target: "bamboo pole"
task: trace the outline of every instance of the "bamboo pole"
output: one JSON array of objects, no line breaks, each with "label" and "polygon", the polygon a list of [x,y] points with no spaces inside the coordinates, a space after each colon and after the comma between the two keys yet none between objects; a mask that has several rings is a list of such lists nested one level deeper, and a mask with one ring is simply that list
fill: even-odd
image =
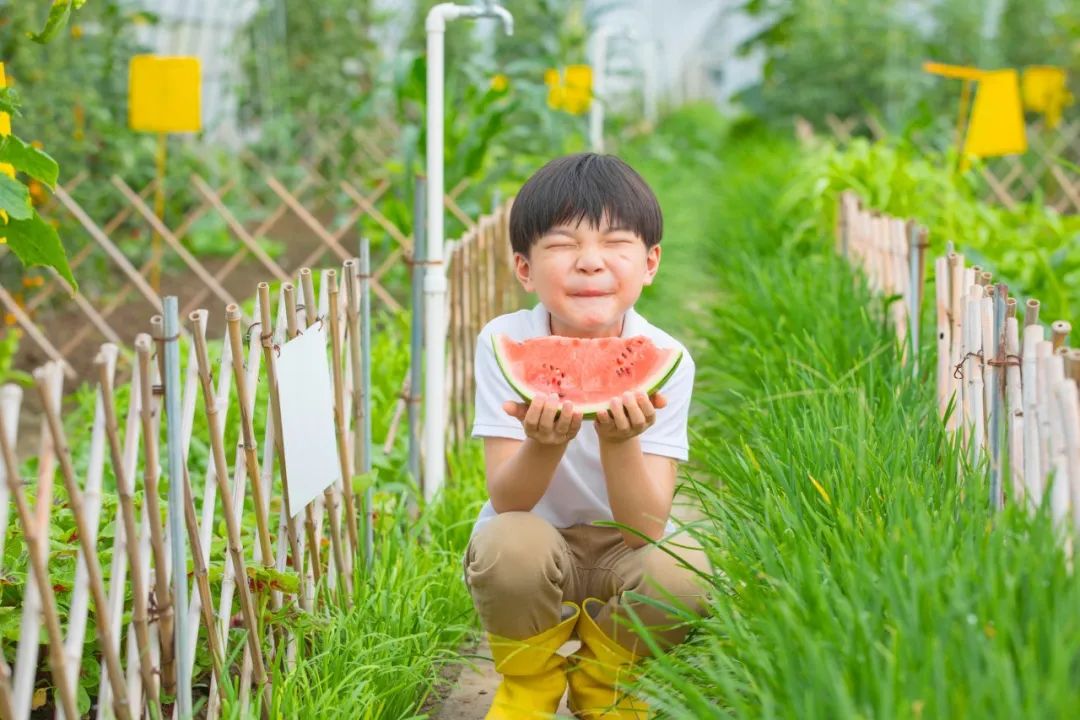
[{"label": "bamboo pole", "polygon": [[1047,479],[1053,470],[1051,448],[1051,432],[1052,419],[1050,409],[1051,405],[1052,393],[1050,362],[1052,358],[1052,342],[1043,340],[1036,345],[1036,361],[1038,365],[1037,392],[1037,413],[1039,430],[1040,483],[1044,490],[1048,488]]},{"label": "bamboo pole", "polygon": [[139,391],[138,404],[143,436],[143,472],[145,512],[149,523],[154,564],[155,610],[162,668],[162,684],[175,688],[173,621],[174,609],[171,602],[167,561],[168,555],[161,519],[160,493],[158,483],[160,469],[158,451],[158,408],[153,398],[154,386],[152,379],[152,342],[149,335],[141,333],[135,337]]},{"label": "bamboo pole", "polygon": [[[90,600],[86,565],[80,555],[77,561],[75,578],[68,605],[64,650],[68,671],[76,677],[81,674]],[[88,524],[96,537],[99,532],[102,506],[102,486],[104,471],[105,447],[105,421],[104,410],[100,398],[95,398],[94,418],[91,433],[83,494],[84,506]],[[123,566],[123,529],[118,526],[114,543],[114,561]],[[107,351],[110,362],[114,365],[118,349],[113,345]],[[110,596],[110,610],[115,609],[114,615],[119,616],[122,608],[116,606]],[[61,705],[56,710],[58,719],[67,720]],[[107,684],[107,672],[102,679]],[[108,706],[107,698],[102,701]]]},{"label": "bamboo pole", "polygon": [[[58,412],[50,400],[50,385],[47,371],[39,367],[33,374],[59,462],[61,473],[69,498],[69,506],[73,514],[88,573],[89,586],[95,605],[95,617],[101,650],[114,697],[113,708],[119,720],[128,720],[132,717],[130,704],[126,690],[117,647],[108,641],[107,605],[98,553],[84,511],[81,492],[76,479],[69,448]],[[73,713],[72,718],[79,717]]]},{"label": "bamboo pole", "polygon": [[1041,505],[1043,492],[1040,444],[1041,425],[1038,414],[1038,383],[1039,367],[1036,355],[1038,345],[1043,341],[1044,331],[1040,323],[1025,325],[1023,337],[1024,347],[1022,363],[1024,422],[1024,470],[1023,474],[1027,496],[1032,510],[1036,510]]},{"label": "bamboo pole", "polygon": [[1006,318],[1006,380],[1007,430],[1010,464],[1011,494],[1013,501],[1024,501],[1024,418],[1022,392],[1022,375],[1020,365],[1019,325],[1017,318],[1010,316]]},{"label": "bamboo pole", "polygon": [[1038,323],[1038,319],[1040,307],[1040,302],[1036,299],[1029,299],[1025,305],[1025,327],[1031,325]]},{"label": "bamboo pole", "polygon": [[[334,394],[334,411],[335,433],[342,481],[351,480],[348,464],[348,449],[344,426],[344,382],[341,361],[341,339],[339,333],[339,309],[337,275],[335,270],[331,269],[324,272],[324,282],[328,285],[329,305],[327,314],[331,339],[332,371]],[[323,492],[330,520],[332,550],[339,583],[341,600],[345,608],[350,608],[352,589],[350,566],[346,561],[334,489],[332,485]],[[350,502],[345,507],[351,522],[353,509]]]},{"label": "bamboo pole", "polygon": [[257,536],[263,564],[268,567],[273,567],[274,563],[266,510],[267,504],[266,491],[263,487],[257,454],[258,444],[255,435],[251,409],[253,404],[244,369],[244,356],[240,325],[242,314],[238,306],[230,304],[226,308],[227,329],[232,360],[233,378],[238,397],[244,458],[244,464],[253,495]]},{"label": "bamboo pole", "polygon": [[951,378],[950,357],[951,331],[949,299],[950,295],[948,262],[946,257],[937,257],[935,261],[935,289],[937,332],[937,392],[939,417],[945,419],[953,394]]},{"label": "bamboo pole", "polygon": [[977,355],[981,351],[982,339],[981,306],[982,286],[972,285],[969,291],[967,305],[967,314],[964,321],[967,340],[965,354],[964,376],[967,384],[965,425],[969,428],[968,443],[969,456],[973,464],[978,464],[984,444],[983,380],[981,364]]},{"label": "bamboo pole", "polygon": [[6,480],[9,494],[16,507],[28,553],[33,579],[39,589],[39,596],[49,641],[48,646],[53,682],[67,718],[79,718],[75,695],[75,678],[67,670],[63,647],[64,641],[55,596],[47,569],[48,541],[47,523],[39,523],[26,498],[24,487],[4,416],[0,412],[0,452],[3,456]]},{"label": "bamboo pole", "polygon": [[1059,385],[1065,384],[1063,361],[1061,356],[1052,354],[1046,358],[1047,384],[1047,401],[1046,410],[1051,419],[1050,423],[1049,444],[1050,466],[1052,470],[1051,501],[1051,512],[1055,526],[1059,529],[1064,529],[1069,515],[1069,498],[1070,494],[1068,464],[1065,442],[1064,421],[1062,414],[1062,404],[1059,400]]},{"label": "bamboo pole", "polygon": [[247,632],[247,640],[254,664],[255,681],[264,700],[264,715],[268,712],[266,705],[269,701],[269,685],[263,661],[261,634],[250,589],[246,581],[247,575],[240,530],[228,482],[229,477],[219,425],[219,415],[212,384],[204,329],[197,313],[192,313],[193,324],[192,328],[203,395],[205,413],[210,434],[212,457],[215,466],[218,491],[225,517],[228,549],[238,583],[241,611]]},{"label": "bamboo pole", "polygon": [[[347,402],[343,369],[343,348],[339,310],[339,297],[340,293],[336,273],[331,271],[326,275],[329,286],[330,306],[329,321],[331,340],[332,370],[334,393],[334,410],[335,430],[343,488],[343,501],[345,510],[347,535],[350,548],[350,556],[355,557],[359,544],[357,533],[357,520],[353,494],[351,489],[353,472],[348,443],[348,434],[346,426]],[[351,598],[352,587],[351,580],[352,562],[346,562],[343,556],[340,567],[348,592]],[[350,260],[344,269],[347,283],[352,270],[352,264]]]},{"label": "bamboo pole", "polygon": [[[339,295],[345,312],[344,323],[338,310],[330,318],[334,342],[330,347],[330,353],[334,358],[334,369],[341,374],[341,391],[334,385],[334,418],[337,423],[337,405],[341,406],[341,427],[340,432],[343,445],[338,446],[341,457],[341,497],[345,505],[346,535],[349,540],[348,572],[351,580],[352,576],[353,561],[360,546],[360,539],[357,535],[355,494],[352,488],[353,467],[351,450],[349,444],[349,397],[350,389],[346,382],[346,356],[345,341],[350,337],[347,331],[349,327],[350,300],[348,288],[352,278],[356,273],[354,260],[346,260],[341,272],[346,284],[346,293],[342,295],[336,277],[329,293]],[[411,362],[419,363],[418,354],[410,354]],[[414,247],[423,247],[423,243],[417,243]],[[414,280],[418,276],[419,272],[414,271]],[[352,378],[354,384],[358,378]],[[339,308],[332,302],[335,309]]]},{"label": "bamboo pole", "polygon": [[[962,322],[964,309],[963,296],[964,255],[953,252],[947,256],[950,278],[949,283],[950,299],[949,299],[951,330],[950,334],[951,344],[949,368],[960,367],[964,342]],[[965,415],[965,409],[963,383],[957,382],[950,369],[947,379],[955,396],[956,410],[950,417],[948,429],[954,431],[963,426],[962,419]]]},{"label": "bamboo pole", "polygon": [[[363,371],[362,353],[361,304],[359,281],[359,268],[354,260],[353,271],[344,280],[346,295],[346,334],[348,342],[348,357],[351,381],[351,411],[346,420],[352,419],[359,422],[364,400],[362,383]],[[363,450],[360,445],[359,438],[352,437],[352,473],[360,472]],[[371,509],[366,503],[367,499],[366,495],[359,505],[358,518],[365,513],[370,513]],[[345,487],[346,492],[353,493],[352,477]],[[369,558],[365,556],[365,570]]]},{"label": "bamboo pole", "polygon": [[[321,555],[316,536],[314,509],[312,502],[304,508],[305,518],[305,531],[310,563],[309,567],[312,574],[312,578],[316,596],[322,579]],[[283,286],[286,308],[286,316],[288,324],[287,339],[291,340],[298,336],[300,331],[296,319],[298,310],[294,286],[286,282]],[[315,312],[313,292],[311,299],[305,301],[305,314]],[[302,268],[300,272],[301,282],[304,282],[305,270],[310,284],[310,269]],[[285,467],[284,456],[282,456],[281,467]],[[277,411],[280,416],[280,405]],[[284,425],[278,424],[279,429]]]},{"label": "bamboo pole", "polygon": [[1068,378],[1058,384],[1057,398],[1063,423],[1064,444],[1068,470],[1068,481],[1074,534],[1080,537],[1080,406],[1078,398],[1077,382],[1073,378]]},{"label": "bamboo pole", "polygon": [[369,570],[374,560],[374,491],[371,480],[372,463],[371,392],[371,308],[370,299],[372,283],[369,238],[361,235],[357,268],[357,284],[359,307],[360,335],[360,382],[361,390],[357,418],[357,431],[356,448],[359,452],[356,469],[368,478],[364,493],[364,545],[367,566]]},{"label": "bamboo pole", "polygon": [[[260,335],[266,368],[268,388],[278,464],[282,487],[282,506],[285,510],[285,521],[290,550],[292,554],[294,568],[300,579],[300,596],[301,608],[311,611],[310,596],[306,587],[306,576],[303,563],[303,552],[300,546],[295,524],[288,497],[288,484],[281,430],[281,414],[277,386],[276,361],[276,349],[273,342],[268,282],[260,282],[257,287],[261,315],[260,320],[261,331]],[[283,284],[283,291],[290,284]],[[295,313],[292,320],[295,324]]]},{"label": "bamboo pole", "polygon": [[98,375],[99,389],[104,408],[106,432],[125,532],[127,538],[126,551],[131,573],[131,585],[133,600],[133,619],[143,685],[149,701],[151,717],[161,717],[160,699],[151,656],[147,600],[148,594],[141,574],[142,560],[140,551],[132,485],[127,474],[120,442],[110,368],[110,364],[103,354],[99,353],[95,359]]},{"label": "bamboo pole", "polygon": [[1051,327],[1053,348],[1056,352],[1060,348],[1067,346],[1067,342],[1068,336],[1071,331],[1071,324],[1063,320],[1059,320],[1052,323]]}]

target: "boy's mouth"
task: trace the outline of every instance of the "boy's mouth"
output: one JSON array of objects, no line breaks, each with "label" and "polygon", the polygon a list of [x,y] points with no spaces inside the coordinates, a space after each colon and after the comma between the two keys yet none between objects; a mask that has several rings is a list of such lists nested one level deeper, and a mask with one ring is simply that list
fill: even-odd
[{"label": "boy's mouth", "polygon": [[596,290],[586,290],[569,294],[573,297],[601,297],[606,296],[612,294],[604,291]]}]

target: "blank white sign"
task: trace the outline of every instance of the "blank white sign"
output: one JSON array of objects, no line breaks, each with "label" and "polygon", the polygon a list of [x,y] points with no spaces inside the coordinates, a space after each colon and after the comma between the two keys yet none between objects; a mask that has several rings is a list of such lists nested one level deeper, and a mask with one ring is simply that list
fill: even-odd
[{"label": "blank white sign", "polygon": [[290,509],[294,517],[329,486],[341,478],[333,418],[333,400],[330,370],[326,350],[326,332],[320,323],[283,346],[278,361],[278,379],[285,461]]}]

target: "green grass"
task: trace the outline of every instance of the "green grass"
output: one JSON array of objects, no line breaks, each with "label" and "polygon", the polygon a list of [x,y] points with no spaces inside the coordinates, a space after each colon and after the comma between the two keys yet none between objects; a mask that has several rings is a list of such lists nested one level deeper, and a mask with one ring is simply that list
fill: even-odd
[{"label": "green grass", "polygon": [[[878,322],[878,303],[831,252],[829,237],[791,242],[791,229],[809,220],[803,207],[777,217],[776,199],[784,188],[795,150],[772,138],[743,137],[713,146],[723,165],[714,171],[686,168],[712,191],[713,202],[699,207],[712,255],[703,263],[719,290],[695,391],[705,411],[698,414],[692,441],[701,466],[693,473],[707,517],[696,530],[717,567],[710,615],[694,622],[691,642],[650,665],[641,689],[670,717],[882,718],[905,717],[1069,717],[1080,705],[1080,579],[1069,574],[1045,513],[1032,520],[1011,508],[994,517],[987,510],[987,487],[982,473],[957,469],[957,451],[940,428],[929,374],[914,383],[900,367],[891,331]],[[933,370],[928,350],[922,367]]]}]

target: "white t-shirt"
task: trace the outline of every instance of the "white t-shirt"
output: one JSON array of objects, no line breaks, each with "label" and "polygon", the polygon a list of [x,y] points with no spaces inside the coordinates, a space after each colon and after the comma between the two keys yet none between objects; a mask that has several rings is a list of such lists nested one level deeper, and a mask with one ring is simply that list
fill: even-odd
[{"label": "white t-shirt", "polygon": [[[593,421],[584,421],[577,435],[570,441],[545,493],[531,511],[560,528],[602,520],[613,520],[599,452],[599,444]],[[520,421],[506,413],[502,407],[503,402],[521,400],[500,371],[491,346],[491,334],[503,333],[517,341],[550,335],[549,312],[540,302],[533,309],[504,314],[488,322],[479,333],[475,360],[476,394],[472,437],[499,437],[526,440],[526,435]],[[683,462],[688,458],[687,420],[696,366],[684,345],[630,308],[625,315],[621,337],[646,336],[659,347],[680,347],[684,355],[674,373],[660,390],[668,404],[657,411],[655,423],[638,438],[643,452],[670,457]],[[489,499],[482,508],[472,530],[473,535],[486,522],[497,515]],[[665,536],[676,528],[668,519]]]}]

